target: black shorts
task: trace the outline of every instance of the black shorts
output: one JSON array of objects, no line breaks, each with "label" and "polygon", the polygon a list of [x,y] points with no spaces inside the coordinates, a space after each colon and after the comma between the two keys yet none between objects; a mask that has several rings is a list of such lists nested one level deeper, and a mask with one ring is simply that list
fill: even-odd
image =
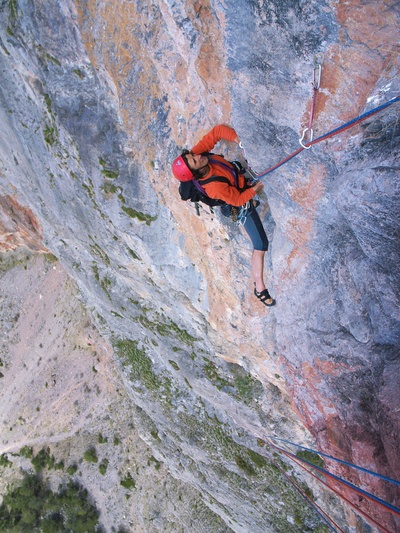
[{"label": "black shorts", "polygon": [[253,244],[254,250],[263,251],[267,251],[269,242],[263,226],[259,216],[255,208],[249,213],[249,214],[245,223],[244,228],[249,236]]}]

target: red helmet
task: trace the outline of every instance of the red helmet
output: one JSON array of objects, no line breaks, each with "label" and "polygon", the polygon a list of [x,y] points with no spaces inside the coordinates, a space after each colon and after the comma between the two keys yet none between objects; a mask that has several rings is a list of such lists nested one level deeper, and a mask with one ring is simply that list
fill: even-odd
[{"label": "red helmet", "polygon": [[189,181],[193,179],[193,174],[184,159],[181,155],[175,159],[172,165],[172,171],[176,179],[182,182]]}]

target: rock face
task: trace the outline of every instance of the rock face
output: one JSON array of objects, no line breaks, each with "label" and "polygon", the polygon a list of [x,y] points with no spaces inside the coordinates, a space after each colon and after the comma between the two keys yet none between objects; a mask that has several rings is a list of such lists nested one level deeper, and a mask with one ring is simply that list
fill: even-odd
[{"label": "rock face", "polygon": [[[159,461],[163,459],[172,473],[207,494],[207,503],[233,531],[284,531],[318,527],[297,501],[295,521],[287,504],[279,514],[264,510],[280,503],[261,489],[266,479],[257,476],[259,491],[235,486],[252,477],[241,460],[244,448],[272,458],[258,440],[271,435],[304,444],[395,478],[399,476],[399,280],[399,103],[394,104],[365,122],[302,153],[264,178],[267,200],[259,210],[271,242],[266,263],[268,284],[278,306],[267,311],[251,296],[250,246],[246,236],[235,224],[203,209],[201,218],[178,198],[177,183],[170,177],[170,163],[182,147],[191,146],[216,123],[231,123],[241,137],[250,165],[260,173],[296,150],[312,110],[313,56],[324,53],[321,87],[315,98],[314,138],[399,95],[398,12],[394,2],[288,2],[284,1],[176,2],[62,1],[46,5],[37,1],[0,0],[0,175],[2,243],[7,250],[24,241],[34,250],[51,250],[77,282],[84,301],[102,334],[113,344],[130,399],[142,410],[137,425]],[[395,505],[400,499],[389,485],[352,475],[350,479]],[[368,512],[392,531],[397,527],[393,516],[371,505]],[[337,514],[350,532],[357,519],[337,502],[329,512]],[[225,142],[216,148],[231,158],[244,156]],[[340,476],[347,472],[336,465],[328,465]],[[220,424],[229,435],[229,443],[222,439]]]}]

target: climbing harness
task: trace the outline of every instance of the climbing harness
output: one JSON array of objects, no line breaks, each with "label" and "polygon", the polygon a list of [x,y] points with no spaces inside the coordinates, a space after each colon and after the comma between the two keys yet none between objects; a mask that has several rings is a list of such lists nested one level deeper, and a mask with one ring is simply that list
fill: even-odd
[{"label": "climbing harness", "polygon": [[237,223],[240,225],[244,225],[246,222],[247,218],[254,208],[254,203],[250,200],[243,205],[238,207],[234,206],[232,206],[231,211],[231,217],[232,221]]},{"label": "climbing harness", "polygon": [[[292,159],[304,150],[320,142],[336,135],[360,123],[370,117],[376,114],[395,103],[400,101],[400,96],[396,96],[387,102],[357,117],[311,141],[306,145],[299,148],[294,152],[286,157],[282,160],[263,172],[258,173],[251,169],[254,174],[260,179],[264,177]],[[243,145],[241,142],[238,146],[242,149],[244,158],[247,160]],[[250,167],[248,167],[249,171]]]},{"label": "climbing harness", "polygon": [[[374,518],[354,503],[347,498],[331,484],[327,483],[311,470],[314,470],[321,475],[329,477],[339,485],[344,486],[346,491],[350,490],[358,496],[360,502],[365,499],[383,508],[388,512],[396,516],[400,516],[400,509],[386,502],[380,498],[362,489],[340,477],[317,465],[274,444],[273,441],[280,441],[297,447],[310,452],[333,460],[361,471],[378,477],[386,481],[399,485],[399,481],[387,477],[345,461],[339,459],[324,453],[307,448],[284,439],[270,436],[264,436],[264,443],[284,455],[315,478],[319,482],[333,492],[347,503],[358,513],[384,533],[390,533],[390,531],[381,524]],[[313,502],[308,502],[314,507]],[[303,497],[308,498],[303,493]],[[327,518],[333,522],[331,518]]]},{"label": "climbing harness", "polygon": [[314,62],[313,81],[312,85],[313,89],[312,98],[312,103],[308,127],[304,129],[301,137],[299,140],[300,145],[305,149],[308,149],[312,146],[303,144],[304,139],[307,131],[309,132],[309,142],[313,141],[313,131],[312,126],[314,115],[315,110],[316,96],[318,91],[320,87],[321,79],[322,67],[324,56],[322,53],[319,53],[314,56]]},{"label": "climbing harness", "polygon": [[[254,209],[259,203],[255,202],[251,200],[241,206],[234,206],[227,204],[223,201],[210,198],[203,186],[209,183],[217,181],[230,185],[229,179],[222,176],[211,176],[210,178],[202,179],[180,180],[179,192],[182,200],[186,201],[190,199],[194,203],[197,215],[200,216],[200,206],[199,202],[206,204],[210,208],[210,212],[214,214],[213,207],[218,206],[222,207],[222,212],[224,216],[231,217],[232,221],[242,225],[246,223],[247,218]],[[239,190],[239,174],[244,174],[246,170],[242,166],[240,162],[236,161],[228,162],[231,164],[209,156],[209,162],[215,166],[220,167],[229,172],[234,182],[235,187]],[[208,154],[211,156],[214,154]]]}]

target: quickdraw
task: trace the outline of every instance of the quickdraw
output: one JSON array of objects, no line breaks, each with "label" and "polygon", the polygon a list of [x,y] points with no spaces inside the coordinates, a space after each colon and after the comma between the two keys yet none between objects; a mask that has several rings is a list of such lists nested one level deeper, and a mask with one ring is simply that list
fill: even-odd
[{"label": "quickdraw", "polygon": [[313,140],[313,132],[312,125],[314,116],[315,108],[316,96],[318,91],[320,87],[321,79],[322,67],[324,56],[322,53],[319,53],[314,56],[314,62],[313,81],[312,86],[313,88],[312,103],[308,127],[304,129],[301,137],[299,140],[300,145],[305,149],[309,149],[310,145],[306,146],[303,142],[305,138],[306,133],[309,132],[308,136],[309,138],[307,143],[311,143]]},{"label": "quickdraw", "polygon": [[233,207],[232,210],[232,220],[240,225],[244,225],[246,222],[247,218],[253,209],[253,205],[252,201],[248,202],[242,206],[238,207]]},{"label": "quickdraw", "polygon": [[260,173],[256,172],[248,165],[246,153],[243,145],[240,141],[239,146],[242,150],[245,161],[246,159],[247,169],[252,171],[257,178],[258,179],[262,179],[268,174],[274,171],[292,159],[306,149],[316,144],[339,134],[380,112],[390,106],[400,101],[400,95],[399,95],[371,110],[366,112],[361,115],[356,117],[342,125],[322,135],[310,142],[308,146],[301,147],[283,159],[266,170]]}]

